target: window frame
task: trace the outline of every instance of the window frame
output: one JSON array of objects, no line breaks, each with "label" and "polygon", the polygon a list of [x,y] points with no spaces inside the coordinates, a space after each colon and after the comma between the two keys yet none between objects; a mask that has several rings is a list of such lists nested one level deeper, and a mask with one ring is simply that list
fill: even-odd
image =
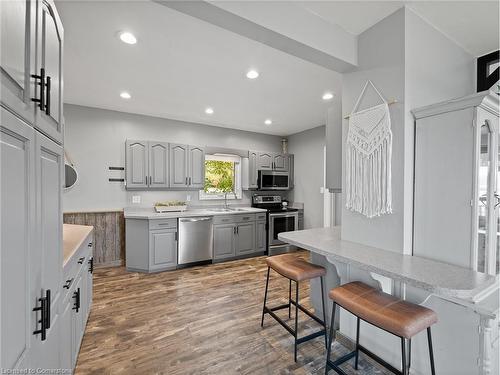
[{"label": "window frame", "polygon": [[[236,196],[231,193],[227,193],[227,200],[242,200],[242,176],[241,157],[237,155],[229,154],[205,154],[205,160],[229,161],[234,163],[234,191]],[[214,194],[206,193],[202,188],[199,192],[199,200],[225,200],[225,193]]]}]

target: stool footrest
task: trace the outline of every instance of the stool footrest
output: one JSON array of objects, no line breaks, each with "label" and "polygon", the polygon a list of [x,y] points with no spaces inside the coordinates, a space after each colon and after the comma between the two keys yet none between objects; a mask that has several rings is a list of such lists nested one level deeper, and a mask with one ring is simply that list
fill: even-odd
[{"label": "stool footrest", "polygon": [[[303,305],[298,304],[297,306],[300,310],[306,314],[321,325],[325,325],[324,321],[320,319],[302,306]],[[296,305],[296,301],[292,300],[289,302],[293,305]],[[287,307],[289,306],[287,305],[286,305]]]},{"label": "stool footrest", "polygon": [[323,329],[319,331],[318,331],[303,337],[299,338],[297,338],[297,343],[299,344],[308,341],[317,337],[325,335],[326,331],[327,330]]},{"label": "stool footrest", "polygon": [[[356,355],[356,350],[355,350],[341,357],[334,361],[330,360],[327,361],[326,366],[330,369],[332,369],[341,375],[347,375],[339,366],[345,362],[355,357]],[[377,362],[393,373],[399,375],[403,375],[402,371],[397,369],[375,354],[366,348],[358,344],[358,350],[364,353]]]},{"label": "stool footrest", "polygon": [[292,335],[295,336],[295,331],[283,321],[280,317],[275,314],[273,310],[266,307],[264,307],[264,312],[269,314]]}]

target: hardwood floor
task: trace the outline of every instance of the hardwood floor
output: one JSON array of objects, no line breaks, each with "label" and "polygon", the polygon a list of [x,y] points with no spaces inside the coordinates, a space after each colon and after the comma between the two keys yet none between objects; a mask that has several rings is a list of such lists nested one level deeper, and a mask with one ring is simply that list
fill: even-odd
[{"label": "hardwood floor", "polygon": [[[129,273],[122,267],[96,269],[94,276],[94,301],[77,363],[76,374],[218,374],[313,374],[324,373],[325,348],[321,337],[299,346],[297,364],[293,359],[293,337],[273,319],[266,314],[264,329],[260,327],[266,268],[264,257],[255,258],[154,274]],[[286,303],[288,294],[288,280],[272,272],[269,296],[271,304]],[[300,312],[299,336],[319,327]],[[360,373],[366,374],[385,373],[374,367],[372,362],[360,357]],[[301,303],[309,307],[309,283],[302,283],[300,290]],[[336,343],[334,356],[347,353],[347,349]],[[344,368],[349,373],[357,373],[347,363]],[[280,316],[288,320],[287,310],[282,310]],[[308,258],[308,252],[298,252],[298,256]]]}]

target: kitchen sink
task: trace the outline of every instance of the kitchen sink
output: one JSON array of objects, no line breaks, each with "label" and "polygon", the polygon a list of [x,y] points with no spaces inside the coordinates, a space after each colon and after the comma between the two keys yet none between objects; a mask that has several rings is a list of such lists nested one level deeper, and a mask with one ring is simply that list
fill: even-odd
[{"label": "kitchen sink", "polygon": [[247,211],[246,209],[240,208],[213,208],[209,210],[215,212],[233,212],[237,211],[238,212]]}]

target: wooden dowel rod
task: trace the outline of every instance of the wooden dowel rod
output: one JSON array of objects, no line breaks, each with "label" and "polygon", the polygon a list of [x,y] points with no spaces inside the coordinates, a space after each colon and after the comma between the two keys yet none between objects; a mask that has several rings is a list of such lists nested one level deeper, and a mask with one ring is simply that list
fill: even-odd
[{"label": "wooden dowel rod", "polygon": [[[394,99],[387,102],[389,103],[386,104],[390,105],[398,103],[398,100]],[[350,113],[349,115],[344,116],[344,119],[348,119],[350,117]]]}]

